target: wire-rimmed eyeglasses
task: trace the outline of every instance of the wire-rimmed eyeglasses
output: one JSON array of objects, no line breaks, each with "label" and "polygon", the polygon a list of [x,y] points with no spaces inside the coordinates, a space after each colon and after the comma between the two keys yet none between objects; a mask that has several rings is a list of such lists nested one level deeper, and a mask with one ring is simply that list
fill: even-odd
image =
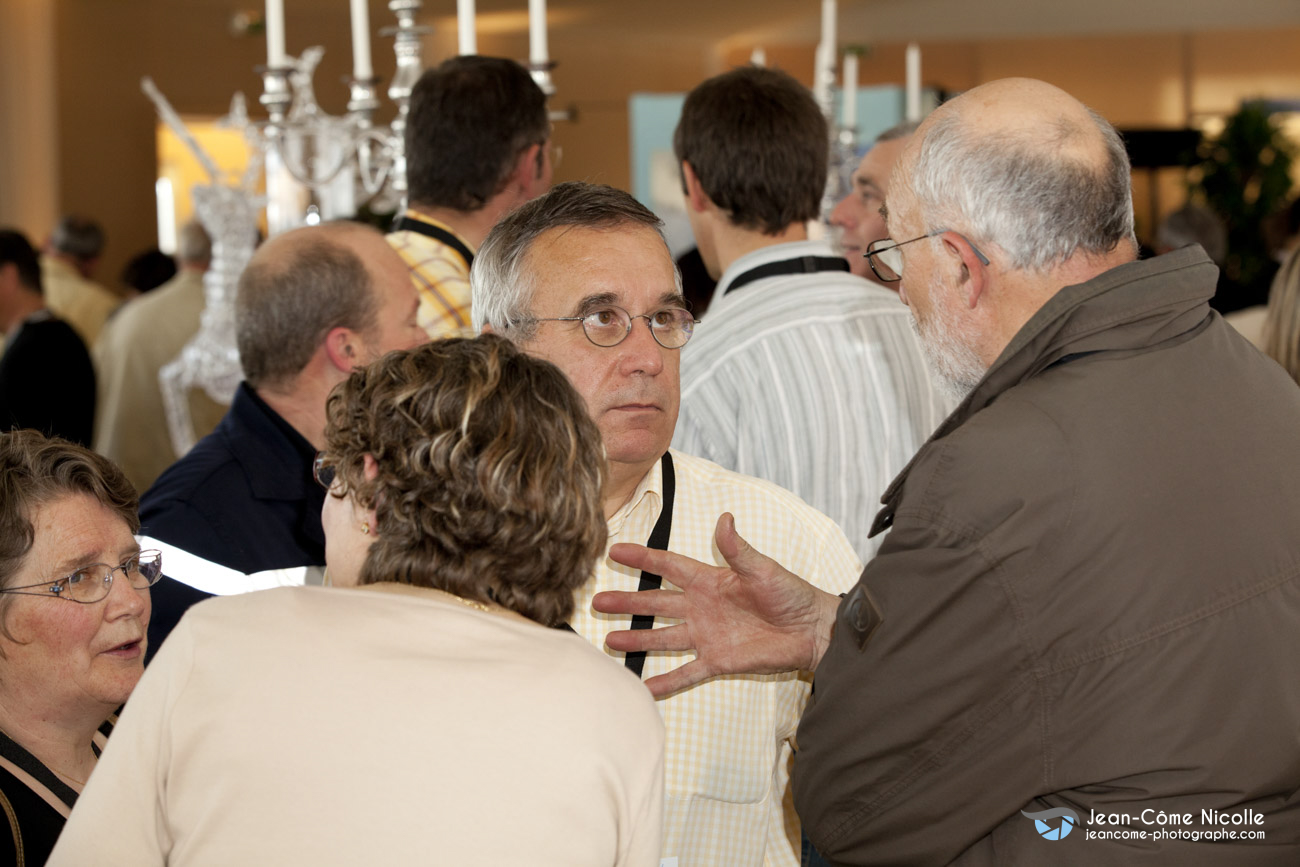
[{"label": "wire-rimmed eyeglasses", "polygon": [[[946,229],[936,229],[926,234],[903,242],[893,243],[887,238],[874,241],[869,244],[864,256],[875,274],[884,282],[896,282],[902,279],[903,265],[903,258],[898,248],[913,242],[937,236],[952,230]],[[989,265],[990,261],[969,239],[957,232],[952,232],[967,244],[983,265]]]},{"label": "wire-rimmed eyeglasses", "polygon": [[156,550],[145,550],[133,555],[115,566],[99,563],[85,566],[70,574],[52,581],[17,587],[0,589],[0,593],[60,598],[87,605],[100,601],[108,596],[116,572],[122,572],[134,589],[143,590],[157,583],[162,575],[161,552]]},{"label": "wire-rimmed eyeglasses", "polygon": [[579,321],[586,336],[591,343],[604,348],[616,346],[624,341],[630,333],[634,319],[645,319],[656,342],[666,349],[679,349],[689,341],[697,322],[690,312],[680,307],[668,307],[646,314],[633,315],[623,308],[611,305],[599,308],[582,316],[566,317],[540,318],[535,321]]}]

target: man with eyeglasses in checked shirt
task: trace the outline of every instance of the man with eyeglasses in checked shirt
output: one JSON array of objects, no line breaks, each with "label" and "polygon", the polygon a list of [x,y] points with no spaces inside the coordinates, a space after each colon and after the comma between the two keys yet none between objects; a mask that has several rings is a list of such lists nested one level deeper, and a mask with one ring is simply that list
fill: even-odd
[{"label": "man with eyeglasses in checked shirt", "polygon": [[[633,541],[722,564],[712,536],[722,513],[732,513],[736,524],[803,565],[816,585],[834,594],[847,590],[856,579],[860,562],[837,525],[793,495],[765,481],[735,474],[707,461],[669,450],[679,405],[678,359],[694,328],[658,218],[625,193],[604,186],[565,183],[506,217],[486,239],[472,270],[475,324],[515,341],[528,352],[557,364],[581,394],[602,433],[609,464],[604,493],[610,543]],[[667,729],[664,867],[798,865],[800,829],[790,801],[789,774],[794,727],[811,691],[807,675],[716,678],[658,701]],[[606,556],[580,595],[571,628],[600,648],[609,630],[652,626],[651,621],[595,614],[589,602],[596,591],[652,589],[657,578],[618,565]],[[663,653],[627,657],[609,652],[639,676],[652,677],[692,660],[691,654]],[[671,626],[673,621],[660,619],[653,627]]]}]

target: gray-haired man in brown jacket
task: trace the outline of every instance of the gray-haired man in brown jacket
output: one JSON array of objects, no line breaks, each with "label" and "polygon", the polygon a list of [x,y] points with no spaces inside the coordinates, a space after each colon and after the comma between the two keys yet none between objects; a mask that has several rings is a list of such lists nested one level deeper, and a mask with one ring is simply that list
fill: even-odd
[{"label": "gray-haired man in brown jacket", "polygon": [[1127,157],[1112,127],[1062,91],[1041,82],[1009,79],[976,88],[938,109],[915,134],[895,169],[886,208],[892,249],[868,253],[881,278],[899,278],[936,372],[965,399],[891,486],[875,529],[892,531],[844,601],[809,587],[744,543],[724,516],[716,540],[732,569],[717,569],[628,545],[610,551],[617,560],[661,574],[684,592],[602,595],[595,608],[682,618],[681,626],[609,636],[612,648],[696,649],[697,660],[648,685],[666,692],[722,672],[815,669],[815,695],[799,729],[794,798],[810,839],[835,864],[1090,865],[1292,865],[1300,863],[1300,648],[1300,388],[1207,308],[1218,272],[1199,247],[1137,262]]}]

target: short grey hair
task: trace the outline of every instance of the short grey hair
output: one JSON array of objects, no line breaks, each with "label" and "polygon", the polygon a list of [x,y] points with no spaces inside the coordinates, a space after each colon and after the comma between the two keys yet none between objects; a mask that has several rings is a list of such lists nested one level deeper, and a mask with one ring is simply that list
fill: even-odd
[{"label": "short grey hair", "polygon": [[181,264],[197,264],[206,263],[211,260],[212,243],[209,235],[199,221],[192,220],[185,223],[179,231],[176,257]]},{"label": "short grey hair", "polygon": [[924,136],[909,178],[927,229],[951,228],[964,230],[974,242],[995,245],[1006,254],[1008,265],[1016,269],[1045,270],[1066,260],[1076,253],[1106,254],[1126,241],[1136,247],[1129,158],[1119,134],[1103,117],[1087,110],[1106,150],[1105,165],[1099,169],[1085,160],[1057,152],[1090,132],[1064,116],[1051,126],[1030,131],[1000,131],[996,135],[976,134],[955,110],[933,119]]},{"label": "short grey hair", "polygon": [[874,143],[881,143],[906,138],[914,134],[921,124],[921,121],[905,121],[887,129],[876,136]]},{"label": "short grey hair", "polygon": [[[662,220],[628,193],[606,185],[577,182],[567,182],[555,186],[546,194],[514,210],[492,229],[475,256],[470,277],[472,296],[472,320],[474,329],[479,332],[486,324],[515,342],[531,340],[536,333],[537,321],[530,311],[535,287],[534,272],[526,267],[529,252],[537,239],[547,231],[557,228],[576,228],[608,230],[631,226],[643,226],[653,229],[665,244]],[[681,292],[681,276],[674,266],[674,275],[677,291]]]},{"label": "short grey hair", "polygon": [[75,215],[65,215],[58,222],[51,235],[50,243],[55,250],[80,262],[86,262],[100,256],[106,239],[103,230],[99,223],[92,219]]},{"label": "short grey hair", "polygon": [[370,234],[382,241],[379,231],[365,225],[341,221],[296,229],[261,246],[239,277],[235,306],[236,342],[245,379],[253,388],[285,386],[304,369],[331,329],[342,326],[365,333],[377,327],[379,306],[370,272],[348,238]]}]

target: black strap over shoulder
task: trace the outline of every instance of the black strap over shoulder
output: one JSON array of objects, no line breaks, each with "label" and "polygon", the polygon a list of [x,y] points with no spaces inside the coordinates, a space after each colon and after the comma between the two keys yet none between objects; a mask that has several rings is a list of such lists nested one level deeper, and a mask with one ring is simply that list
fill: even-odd
[{"label": "black strap over shoulder", "polygon": [[[675,472],[671,455],[666,451],[661,459],[663,482],[663,490],[661,512],[646,544],[648,548],[666,551],[669,545],[675,495]],[[646,655],[646,651],[636,651],[625,654],[625,666],[639,678],[642,676]],[[662,585],[662,577],[642,570],[637,592],[659,589]],[[634,615],[630,628],[635,630],[652,628],[654,620],[653,615]]]},{"label": "black strap over shoulder", "polygon": [[723,293],[725,295],[750,283],[770,277],[794,274],[808,274],[822,272],[850,272],[847,260],[839,257],[813,256],[808,255],[760,265],[743,272],[731,281]]},{"label": "black strap over shoulder", "polygon": [[0,755],[32,777],[34,781],[63,803],[69,808],[74,807],[79,794],[60,779],[34,756],[4,733],[0,731]]},{"label": "black strap over shoulder", "polygon": [[463,259],[467,268],[472,266],[474,255],[465,244],[452,233],[440,227],[415,219],[403,216],[398,218],[393,224],[392,231],[409,231],[424,235],[439,241],[454,249]]}]

